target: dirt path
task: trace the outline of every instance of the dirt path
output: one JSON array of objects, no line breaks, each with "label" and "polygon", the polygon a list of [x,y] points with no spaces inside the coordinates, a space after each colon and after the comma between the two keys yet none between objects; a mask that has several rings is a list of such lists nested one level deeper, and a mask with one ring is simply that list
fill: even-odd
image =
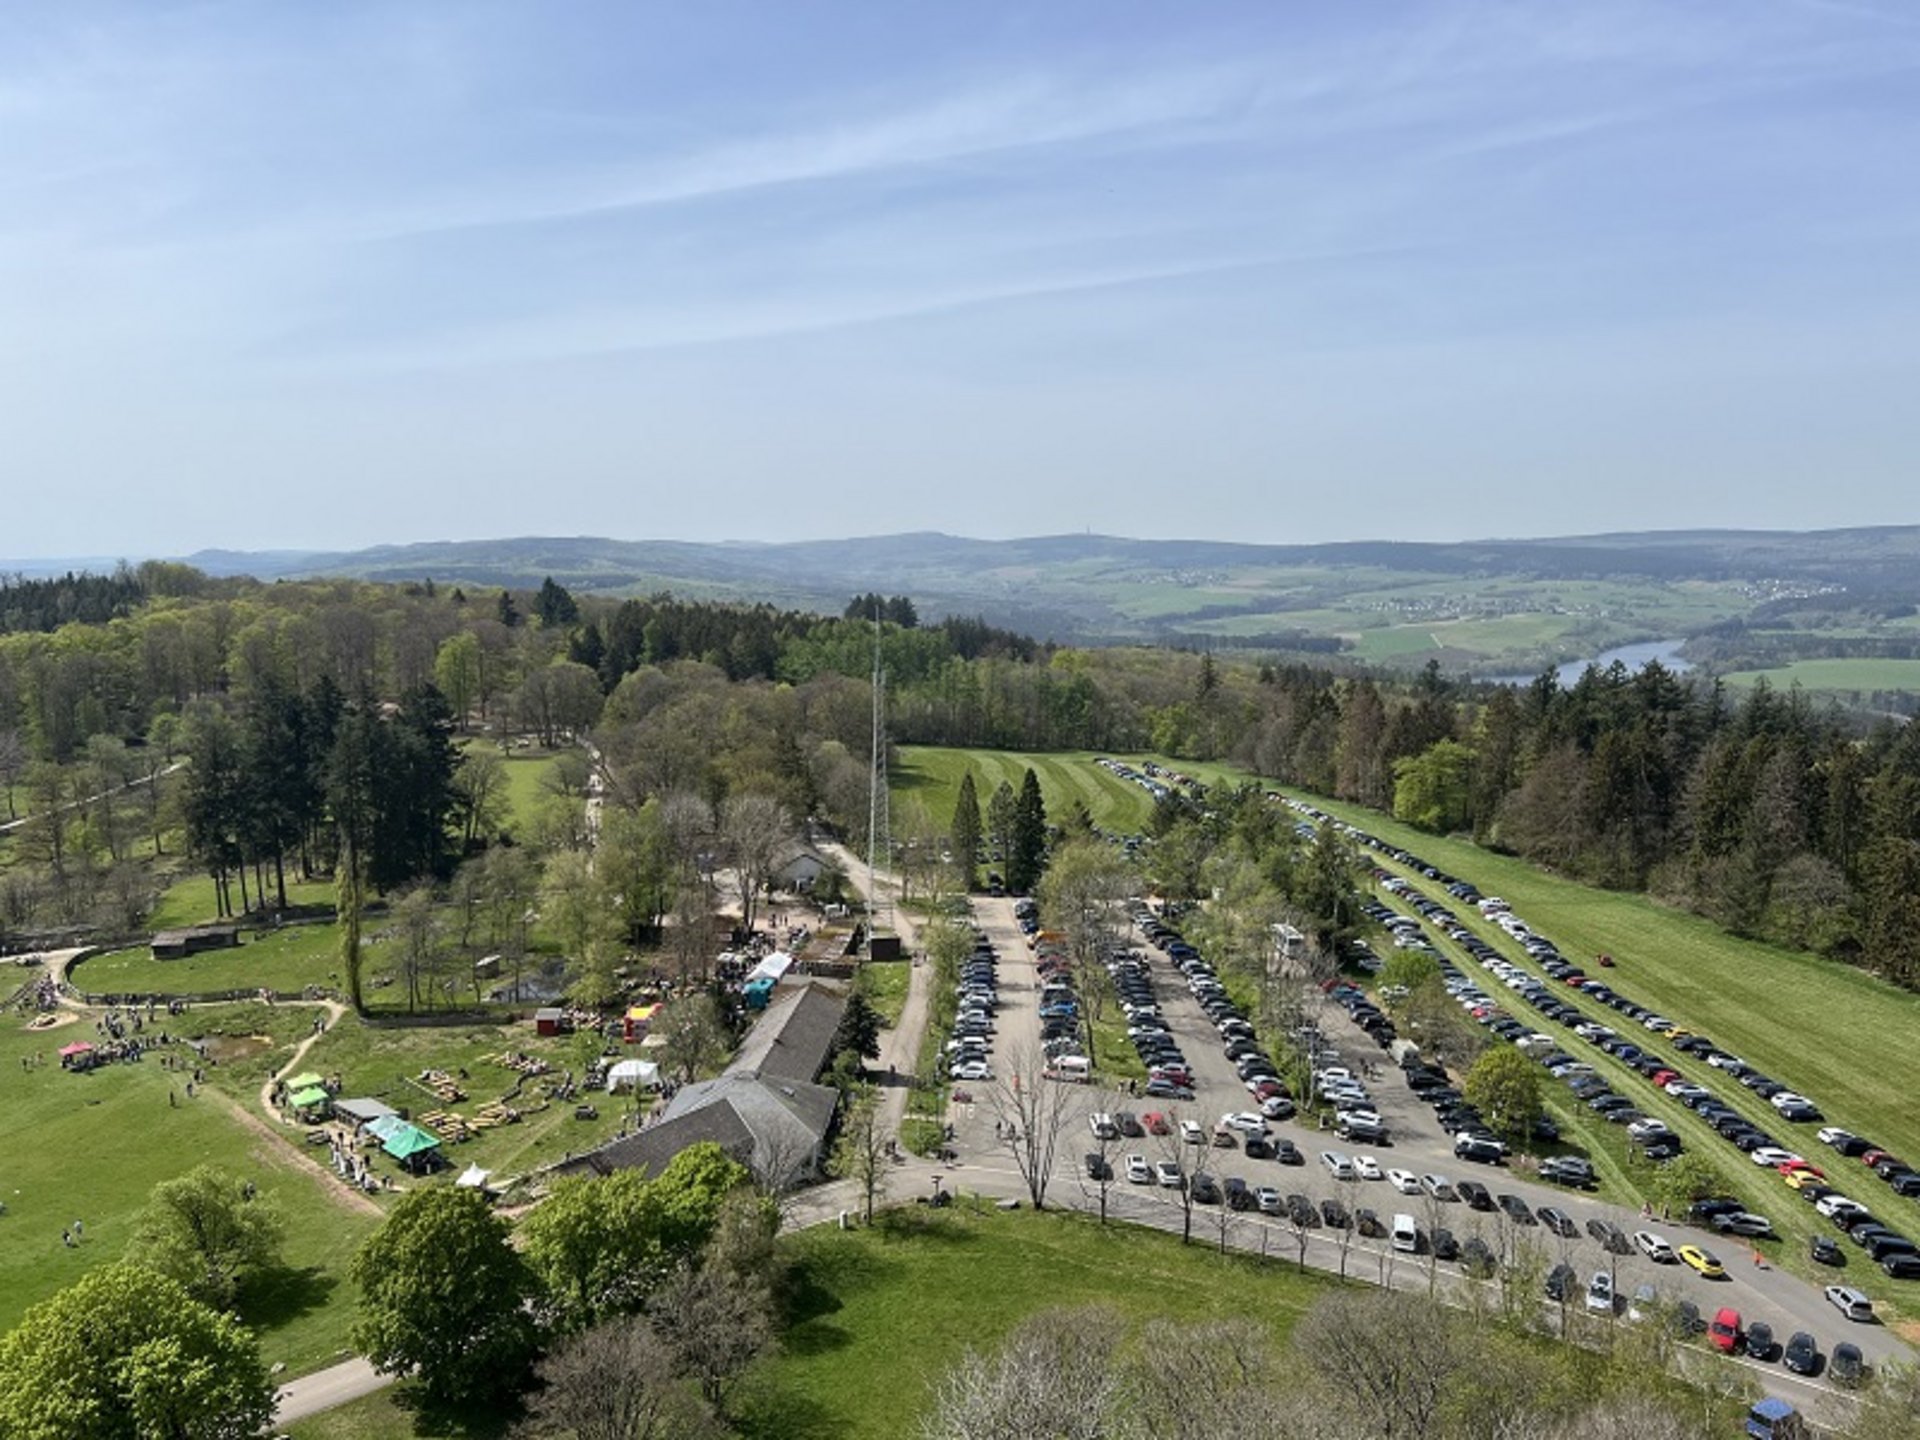
[{"label": "dirt path", "polygon": [[283,1125],[296,1123],[278,1115],[273,1102],[274,1088],[286,1077],[296,1071],[315,1042],[343,1017],[347,1008],[343,1003],[331,1000],[317,1002],[299,1001],[277,1002],[286,1005],[316,1004],[326,1012],[326,1026],[313,1031],[297,1045],[290,1059],[264,1082],[259,1093],[260,1108],[264,1114],[278,1118]]},{"label": "dirt path", "polygon": [[237,1121],[262,1141],[270,1163],[276,1161],[292,1169],[309,1168],[326,1182],[324,1187],[329,1197],[344,1208],[380,1217],[386,1214],[370,1197],[347,1185],[336,1175],[295,1144],[286,1134],[246,1108],[244,1104],[220,1092],[209,1089],[201,1093],[216,1096]]}]

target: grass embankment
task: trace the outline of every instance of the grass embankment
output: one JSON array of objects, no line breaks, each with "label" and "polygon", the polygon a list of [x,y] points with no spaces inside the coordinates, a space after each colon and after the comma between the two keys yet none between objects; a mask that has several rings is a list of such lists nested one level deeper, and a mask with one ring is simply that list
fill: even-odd
[{"label": "grass embankment", "polygon": [[883,1028],[891,1029],[898,1025],[904,1009],[910,985],[912,968],[909,960],[864,962],[857,973],[856,988],[873,1008]]},{"label": "grass embankment", "polygon": [[[137,1216],[155,1184],[204,1161],[254,1180],[279,1206],[287,1222],[283,1270],[243,1305],[243,1318],[260,1331],[264,1356],[299,1373],[331,1362],[345,1346],[354,1301],[344,1278],[347,1260],[378,1219],[352,1204],[299,1158],[243,1122],[217,1089],[186,1099],[183,1074],[163,1069],[158,1056],[75,1075],[61,1070],[54,1053],[65,1043],[98,1039],[87,1020],[30,1032],[12,1015],[0,1025],[0,1200],[0,1332],[11,1328],[29,1306],[78,1280],[88,1269],[126,1254]],[[61,1231],[77,1219],[84,1221],[84,1240],[73,1249],[62,1245]],[[160,1016],[152,1030],[193,1031]],[[45,1054],[45,1064],[25,1070],[20,1058]]]},{"label": "grass embankment", "polygon": [[1144,829],[1153,807],[1152,797],[1143,789],[1094,764],[1094,752],[1033,753],[971,748],[901,746],[889,777],[896,807],[920,801],[935,824],[943,829],[950,823],[962,775],[971,769],[982,812],[1003,780],[1017,793],[1029,768],[1034,769],[1049,818],[1058,823],[1078,804],[1085,804],[1094,825],[1114,833],[1133,834]]},{"label": "grass embankment", "polygon": [[[903,1207],[869,1230],[814,1229],[789,1237],[782,1245],[794,1266],[787,1324],[776,1352],[748,1374],[731,1402],[739,1432],[751,1440],[892,1440],[914,1433],[934,1381],[969,1348],[989,1348],[1021,1320],[1041,1309],[1098,1302],[1141,1322],[1158,1317],[1197,1320],[1252,1317],[1270,1328],[1279,1344],[1306,1307],[1337,1284],[1315,1272],[1300,1274],[1291,1265],[1179,1243],[1174,1236],[1126,1226],[1101,1227],[1084,1217],[964,1206],[943,1213]],[[480,1438],[502,1433],[481,1425],[415,1430],[412,1414],[386,1392],[290,1427],[293,1440],[394,1440],[427,1432]]]}]

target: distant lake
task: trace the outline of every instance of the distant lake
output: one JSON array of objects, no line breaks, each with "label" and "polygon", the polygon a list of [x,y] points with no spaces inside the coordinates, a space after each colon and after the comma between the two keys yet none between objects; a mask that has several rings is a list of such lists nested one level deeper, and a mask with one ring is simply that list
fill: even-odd
[{"label": "distant lake", "polygon": [[[1594,665],[1604,671],[1617,661],[1623,664],[1630,673],[1636,673],[1654,660],[1675,673],[1684,673],[1693,667],[1677,654],[1685,639],[1669,639],[1639,642],[1604,651],[1589,660],[1580,660],[1564,664],[1555,669],[1559,684],[1564,688],[1574,685],[1589,666]],[[1540,672],[1526,675],[1509,675],[1492,677],[1492,683],[1530,685]]]}]

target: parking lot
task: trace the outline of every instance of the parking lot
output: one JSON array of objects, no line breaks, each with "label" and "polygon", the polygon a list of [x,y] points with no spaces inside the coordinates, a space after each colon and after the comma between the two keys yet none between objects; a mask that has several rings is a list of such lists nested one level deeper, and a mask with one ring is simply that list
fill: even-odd
[{"label": "parking lot", "polygon": [[[1322,1003],[1319,1024],[1357,1077],[1362,1075],[1392,1140],[1387,1146],[1348,1144],[1307,1118],[1270,1122],[1268,1133],[1291,1141],[1305,1163],[1249,1158],[1239,1137],[1229,1149],[1210,1143],[1222,1115],[1252,1109],[1252,1098],[1225,1053],[1221,1037],[1172,963],[1135,933],[1134,948],[1146,956],[1163,1017],[1193,1073],[1192,1100],[1154,1100],[1098,1084],[1077,1088],[1058,1151],[1049,1202],[1098,1209],[1103,1187],[1108,1212],[1177,1231],[1190,1219],[1195,1238],[1290,1258],[1304,1250],[1306,1263],[1388,1283],[1472,1287],[1458,1264],[1433,1261],[1429,1237],[1436,1228],[1448,1229],[1459,1246],[1477,1239],[1498,1257],[1531,1253],[1541,1272],[1566,1263],[1578,1279],[1568,1304],[1580,1311],[1593,1272],[1607,1272],[1618,1301],[1615,1323],[1629,1324],[1627,1300],[1643,1285],[1655,1286],[1662,1301],[1689,1300],[1709,1321],[1722,1306],[1771,1324],[1780,1340],[1805,1329],[1825,1352],[1844,1339],[1860,1346],[1870,1364],[1912,1360],[1911,1352],[1884,1326],[1845,1321],[1812,1286],[1778,1270],[1753,1266],[1746,1247],[1682,1224],[1660,1222],[1542,1183],[1507,1165],[1491,1167],[1456,1160],[1452,1142],[1383,1051],[1336,1006]],[[992,1049],[997,1062],[1039,1042],[1038,972],[1009,900],[975,899],[975,921],[997,951],[999,1004]],[[1555,1206],[1569,1217],[1575,1234],[1566,1236],[1452,1199],[1400,1194],[1384,1179],[1337,1180],[1318,1158],[1324,1150],[1376,1157],[1380,1168],[1480,1183],[1534,1212]],[[1303,1197],[1314,1208],[1315,1224],[1214,1204],[1186,1204],[1178,1190],[1128,1181],[1126,1160],[1137,1153],[1152,1167],[1164,1161],[1226,1181]],[[961,1183],[1016,1177],[981,1084],[973,1084],[974,1103],[953,1106]],[[1589,1219],[1602,1218],[1627,1233],[1650,1228],[1673,1242],[1707,1244],[1727,1263],[1725,1277],[1710,1280],[1678,1264],[1656,1264],[1639,1253],[1612,1255],[1586,1232]],[[1409,1214],[1423,1234],[1420,1254],[1396,1253],[1387,1239],[1352,1235],[1328,1225],[1318,1212],[1329,1199],[1351,1212],[1368,1207],[1389,1227],[1396,1212]],[[1146,1115],[1164,1115],[1171,1133],[1096,1140],[1088,1121],[1095,1113]],[[1087,1175],[1088,1152],[1109,1156],[1114,1178],[1104,1186]],[[1794,1382],[1777,1364],[1747,1360],[1774,1389]],[[1182,1119],[1198,1123],[1204,1143],[1191,1146],[1178,1137]]]}]

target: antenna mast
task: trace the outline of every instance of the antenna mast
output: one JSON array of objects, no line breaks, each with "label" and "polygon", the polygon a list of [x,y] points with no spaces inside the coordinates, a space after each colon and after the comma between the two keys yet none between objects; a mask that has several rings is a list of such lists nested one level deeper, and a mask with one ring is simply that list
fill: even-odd
[{"label": "antenna mast", "polygon": [[885,711],[885,679],[882,661],[880,611],[876,600],[873,635],[871,748],[870,755],[870,793],[867,862],[867,958],[872,959],[874,935],[883,909],[876,878],[876,854],[891,858],[890,829],[890,800],[887,783]]}]

